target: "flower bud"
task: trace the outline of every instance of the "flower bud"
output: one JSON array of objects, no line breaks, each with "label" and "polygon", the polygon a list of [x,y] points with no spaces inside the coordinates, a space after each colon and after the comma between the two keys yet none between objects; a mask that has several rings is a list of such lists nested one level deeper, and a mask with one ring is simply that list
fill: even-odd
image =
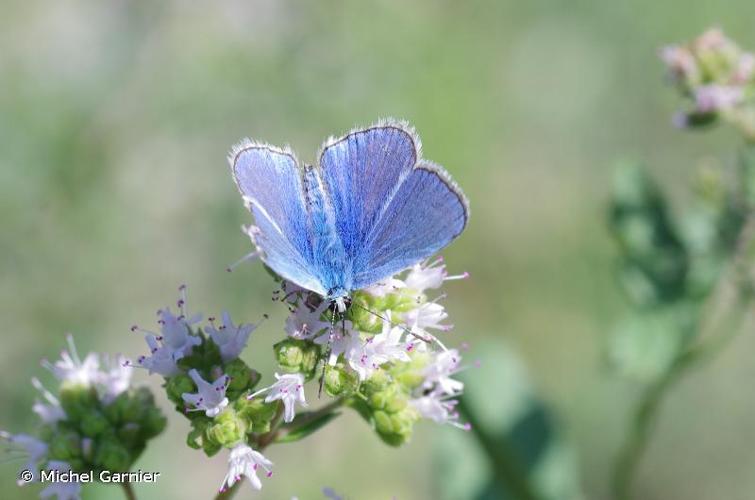
[{"label": "flower bud", "polygon": [[229,447],[243,440],[247,429],[247,423],[233,409],[228,408],[215,418],[205,431],[206,438],[214,443],[223,447]]},{"label": "flower bud", "polygon": [[122,420],[126,422],[139,422],[148,408],[155,406],[154,402],[154,398],[150,390],[145,387],[140,387],[129,392],[126,403],[123,408]]},{"label": "flower bud", "polygon": [[106,417],[100,412],[96,410],[92,410],[92,411],[82,416],[79,426],[83,435],[89,437],[94,437],[102,433],[107,429],[110,428],[110,423]]},{"label": "flower bud", "polygon": [[289,373],[301,373],[308,379],[313,377],[319,358],[320,350],[319,346],[309,341],[291,338],[287,338],[274,345],[274,348],[277,360],[283,370]]},{"label": "flower bud", "polygon": [[142,420],[143,436],[144,440],[149,439],[158,435],[164,430],[167,425],[167,419],[160,409],[155,406],[148,408]]},{"label": "flower bud", "polygon": [[393,382],[390,376],[385,370],[376,370],[362,385],[362,389],[368,397],[372,394],[381,391]]},{"label": "flower bud", "polygon": [[60,403],[69,420],[73,421],[77,421],[94,409],[98,407],[99,403],[95,388],[85,385],[64,383],[61,387],[60,394]]},{"label": "flower bud", "polygon": [[350,370],[345,369],[344,365],[340,364],[335,366],[327,366],[325,370],[324,388],[326,393],[332,397],[339,397],[352,392],[358,387],[358,378],[357,374]]},{"label": "flower bud", "polygon": [[255,399],[249,400],[245,397],[241,397],[235,402],[234,407],[238,416],[246,422],[247,428],[247,432],[263,433],[269,431],[271,427],[270,423],[275,415],[279,405],[278,402],[270,403],[266,403],[261,399]]},{"label": "flower bud", "polygon": [[389,372],[393,379],[401,385],[406,391],[410,391],[419,387],[424,382],[425,378],[424,371],[430,361],[430,355],[426,352],[414,352],[411,357],[411,362],[396,363],[389,368]]},{"label": "flower bud", "polygon": [[142,429],[139,424],[132,422],[128,422],[120,427],[117,432],[118,439],[127,447],[131,449],[137,447],[142,441],[141,437]]},{"label": "flower bud", "polygon": [[52,439],[49,444],[49,457],[56,460],[67,461],[80,456],[81,452],[81,440],[79,434],[72,430],[61,429]]},{"label": "flower bud", "polygon": [[94,461],[101,469],[113,471],[125,471],[129,469],[132,460],[129,452],[116,438],[104,438],[98,443]]},{"label": "flower bud", "polygon": [[188,375],[184,374],[179,374],[166,379],[165,389],[169,399],[178,406],[183,407],[184,403],[181,394],[195,392],[195,387],[194,383]]},{"label": "flower bud", "polygon": [[260,374],[248,366],[245,362],[237,358],[225,365],[224,373],[230,377],[230,382],[226,390],[226,394],[230,400],[236,399],[240,393],[251,389],[257,384],[260,379]]},{"label": "flower bud", "polygon": [[407,408],[398,412],[394,413],[378,410],[373,413],[373,422],[375,429],[380,437],[388,444],[394,446],[398,446],[407,442],[411,437],[413,426],[417,419],[417,414],[409,408]]}]

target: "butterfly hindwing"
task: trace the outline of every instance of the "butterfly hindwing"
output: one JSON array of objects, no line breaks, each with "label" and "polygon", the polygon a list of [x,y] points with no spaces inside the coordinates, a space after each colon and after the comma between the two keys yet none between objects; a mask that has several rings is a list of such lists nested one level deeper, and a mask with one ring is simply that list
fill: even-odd
[{"label": "butterfly hindwing", "polygon": [[447,245],[464,230],[468,217],[468,204],[463,194],[443,168],[421,159],[392,197],[379,222],[372,230],[359,258],[354,265],[354,285],[357,289],[366,287],[405,269],[429,257]]}]

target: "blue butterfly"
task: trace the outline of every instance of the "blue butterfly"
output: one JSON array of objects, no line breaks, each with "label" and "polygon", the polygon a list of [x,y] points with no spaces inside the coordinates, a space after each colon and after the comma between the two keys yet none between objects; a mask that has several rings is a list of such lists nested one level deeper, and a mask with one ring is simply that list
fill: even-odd
[{"label": "blue butterfly", "polygon": [[318,294],[344,310],[346,301],[353,291],[371,286],[427,258],[447,245],[464,230],[469,216],[468,202],[461,190],[443,168],[422,158],[419,138],[407,123],[388,119],[363,129],[356,129],[341,138],[331,138],[323,145],[317,166],[301,165],[291,150],[246,140],[235,146],[229,156],[233,176],[247,208],[252,212],[257,226],[249,232],[254,244],[260,252],[263,262],[284,279]]}]

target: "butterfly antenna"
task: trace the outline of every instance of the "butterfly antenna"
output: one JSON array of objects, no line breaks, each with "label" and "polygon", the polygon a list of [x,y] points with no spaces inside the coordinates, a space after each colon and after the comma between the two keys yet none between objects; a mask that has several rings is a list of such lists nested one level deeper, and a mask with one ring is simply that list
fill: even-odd
[{"label": "butterfly antenna", "polygon": [[249,260],[259,257],[262,253],[259,251],[254,251],[245,255],[234,263],[230,265],[225,270],[230,273],[237,267],[241,264]]},{"label": "butterfly antenna", "polygon": [[[332,308],[331,319],[328,337],[327,350],[322,360],[323,364],[321,374],[319,380],[318,399],[321,398],[322,393],[324,384],[325,374],[326,367],[330,357],[332,350],[332,343],[335,325],[336,317],[336,310],[335,303],[333,303]],[[344,328],[345,331],[345,325]]]},{"label": "butterfly antenna", "polygon": [[434,340],[437,341],[437,339],[429,338],[421,335],[415,332],[403,325],[398,323],[394,322],[387,317],[371,310],[355,302],[352,302],[352,305],[356,305],[358,307],[380,319],[389,323],[391,326],[400,328],[407,333],[429,344],[433,342]]}]

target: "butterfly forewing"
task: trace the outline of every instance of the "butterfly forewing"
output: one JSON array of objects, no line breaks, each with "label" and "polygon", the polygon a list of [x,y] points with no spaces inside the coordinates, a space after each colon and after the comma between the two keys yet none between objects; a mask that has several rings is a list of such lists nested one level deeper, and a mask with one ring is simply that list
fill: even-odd
[{"label": "butterfly forewing", "polygon": [[303,196],[301,172],[296,159],[290,152],[275,147],[248,142],[234,148],[230,159],[235,180],[246,204],[254,216],[258,231],[255,237],[255,243],[264,254],[263,258],[266,264],[285,279],[323,295],[327,292],[322,286],[312,263],[312,247],[309,236],[308,216]]}]

